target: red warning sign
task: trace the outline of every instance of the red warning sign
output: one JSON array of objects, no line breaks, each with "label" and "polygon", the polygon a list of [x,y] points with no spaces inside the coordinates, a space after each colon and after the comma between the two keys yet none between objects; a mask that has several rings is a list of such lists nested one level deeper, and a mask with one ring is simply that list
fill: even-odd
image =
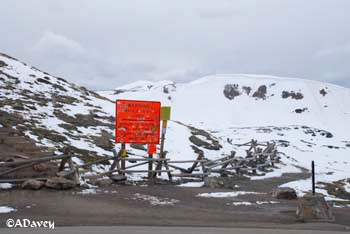
[{"label": "red warning sign", "polygon": [[146,144],[159,144],[160,128],[160,109],[161,105],[160,102],[141,101],[129,100],[116,100],[116,143],[123,143]]}]

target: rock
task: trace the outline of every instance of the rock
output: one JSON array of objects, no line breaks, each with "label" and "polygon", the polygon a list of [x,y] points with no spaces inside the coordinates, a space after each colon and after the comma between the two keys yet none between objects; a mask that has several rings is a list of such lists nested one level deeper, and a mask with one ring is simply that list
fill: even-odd
[{"label": "rock", "polygon": [[229,100],[233,100],[236,96],[242,95],[241,94],[239,90],[239,85],[237,84],[226,84],[224,88],[224,91],[223,92],[225,97],[229,99]]},{"label": "rock", "polygon": [[251,93],[252,88],[248,86],[243,86],[242,88],[246,93],[249,97],[250,91]]},{"label": "rock", "polygon": [[74,173],[73,173],[70,171],[59,171],[61,172],[57,172],[56,175],[57,177],[61,177],[69,180],[73,180],[74,182],[75,177]]},{"label": "rock", "polygon": [[3,61],[0,61],[0,67],[4,67],[8,65]]},{"label": "rock", "polygon": [[321,89],[320,92],[320,93],[322,96],[326,96],[327,95],[327,91],[325,89]]},{"label": "rock", "polygon": [[287,187],[281,187],[274,189],[272,192],[272,197],[279,199],[286,199],[290,200],[297,199],[297,194],[295,190],[291,188]]},{"label": "rock", "polygon": [[204,179],[204,185],[205,187],[216,188],[228,188],[232,189],[237,188],[237,180],[240,179],[240,180],[246,178],[244,179],[249,179],[245,177],[207,177],[205,178]]},{"label": "rock", "polygon": [[47,164],[43,163],[41,163],[33,165],[33,170],[39,172],[44,172],[48,170],[48,168]]},{"label": "rock", "polygon": [[291,97],[292,99],[299,100],[304,98],[303,94],[299,92],[295,93],[294,91],[289,92],[287,91],[283,91],[282,94],[282,98],[285,98],[283,99]]},{"label": "rock", "polygon": [[261,85],[258,89],[252,96],[258,99],[266,99],[267,89],[268,88],[264,85]]},{"label": "rock", "polygon": [[297,219],[301,221],[316,221],[314,220],[321,221],[334,221],[335,217],[333,213],[331,208],[326,201],[323,194],[316,194],[308,193],[304,195],[304,197],[300,200],[296,213]]},{"label": "rock", "polygon": [[96,180],[94,184],[97,186],[98,186],[102,187],[107,186],[112,184],[112,180],[110,179],[99,179],[101,180]]},{"label": "rock", "polygon": [[127,178],[125,175],[113,175],[109,178],[113,181],[116,182],[124,182],[128,179]]},{"label": "rock", "polygon": [[295,112],[300,114],[301,113],[306,112],[304,111],[308,111],[308,108],[301,108],[303,109],[297,108],[299,109],[295,109]]},{"label": "rock", "polygon": [[66,189],[70,189],[75,187],[76,185],[76,183],[72,180],[67,179],[60,177],[54,177],[47,179],[47,180],[45,184],[46,187],[49,188],[61,190]]},{"label": "rock", "polygon": [[27,180],[23,183],[21,187],[24,189],[29,189],[36,190],[41,189],[44,185],[45,183],[42,181],[37,180],[33,179],[29,179]]}]

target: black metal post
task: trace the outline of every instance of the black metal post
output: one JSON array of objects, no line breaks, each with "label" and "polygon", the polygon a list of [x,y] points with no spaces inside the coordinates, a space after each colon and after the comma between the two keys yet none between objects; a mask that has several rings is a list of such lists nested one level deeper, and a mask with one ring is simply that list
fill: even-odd
[{"label": "black metal post", "polygon": [[312,168],[312,192],[314,196],[315,193],[315,168],[314,161],[312,161],[312,166],[311,164]]}]

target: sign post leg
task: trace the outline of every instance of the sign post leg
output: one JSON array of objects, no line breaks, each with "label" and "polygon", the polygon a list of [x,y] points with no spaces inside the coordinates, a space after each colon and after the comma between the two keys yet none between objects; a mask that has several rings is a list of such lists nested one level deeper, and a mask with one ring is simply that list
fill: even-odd
[{"label": "sign post leg", "polygon": [[[160,159],[164,159],[165,158],[164,149],[165,136],[167,125],[167,120],[163,120],[162,129],[161,139],[160,152]],[[160,170],[161,170],[162,166],[162,161],[159,161],[159,163],[157,169]],[[161,174],[161,172],[159,172],[159,177]]]},{"label": "sign post leg", "polygon": [[124,159],[126,155],[126,148],[125,143],[122,143],[121,152],[122,152],[121,169],[123,170],[122,175],[125,175],[125,170],[124,172],[125,168],[125,161]]},{"label": "sign post leg", "polygon": [[[148,163],[148,178],[149,182],[152,182],[153,178],[152,167],[153,169],[153,162],[150,160]],[[148,158],[151,159],[152,159],[153,155],[151,154],[150,153]]]}]

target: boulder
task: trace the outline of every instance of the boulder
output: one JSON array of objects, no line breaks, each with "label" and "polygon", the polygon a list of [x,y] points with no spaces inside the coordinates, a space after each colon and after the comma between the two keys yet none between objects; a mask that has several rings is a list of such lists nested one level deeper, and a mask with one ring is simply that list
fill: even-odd
[{"label": "boulder", "polygon": [[41,189],[44,185],[45,183],[42,181],[37,180],[33,179],[29,179],[27,180],[23,183],[21,187],[24,189],[29,189],[36,190]]},{"label": "boulder", "polygon": [[223,92],[225,97],[229,99],[230,100],[232,100],[237,96],[241,95],[241,92],[239,90],[239,85],[237,84],[226,84],[224,88],[224,91]]},{"label": "boulder", "polygon": [[297,195],[296,191],[292,188],[286,187],[281,187],[274,189],[272,192],[272,197],[276,198],[277,199],[285,199],[290,200],[297,199]]},{"label": "boulder", "polygon": [[67,179],[60,177],[54,177],[47,179],[47,180],[45,184],[46,187],[49,188],[61,190],[74,188],[76,185],[76,183],[72,180]]},{"label": "boulder", "polygon": [[126,182],[127,178],[125,175],[121,175],[117,174],[118,175],[114,175],[110,176],[110,178],[113,182],[118,183],[124,184]]},{"label": "boulder", "polygon": [[317,194],[308,193],[304,195],[304,197],[300,200],[296,213],[297,219],[304,222],[307,221],[334,221],[335,217],[333,213],[331,208],[326,201],[323,194]]},{"label": "boulder", "polygon": [[267,88],[266,85],[261,85],[258,89],[253,95],[253,97],[260,99],[266,99]]},{"label": "boulder", "polygon": [[48,170],[48,165],[45,163],[41,163],[33,165],[33,167],[32,167],[34,171],[40,172],[44,172]]},{"label": "boulder", "polygon": [[98,186],[102,187],[111,185],[113,181],[110,179],[98,179],[100,180],[96,180],[94,184],[97,186]]}]

